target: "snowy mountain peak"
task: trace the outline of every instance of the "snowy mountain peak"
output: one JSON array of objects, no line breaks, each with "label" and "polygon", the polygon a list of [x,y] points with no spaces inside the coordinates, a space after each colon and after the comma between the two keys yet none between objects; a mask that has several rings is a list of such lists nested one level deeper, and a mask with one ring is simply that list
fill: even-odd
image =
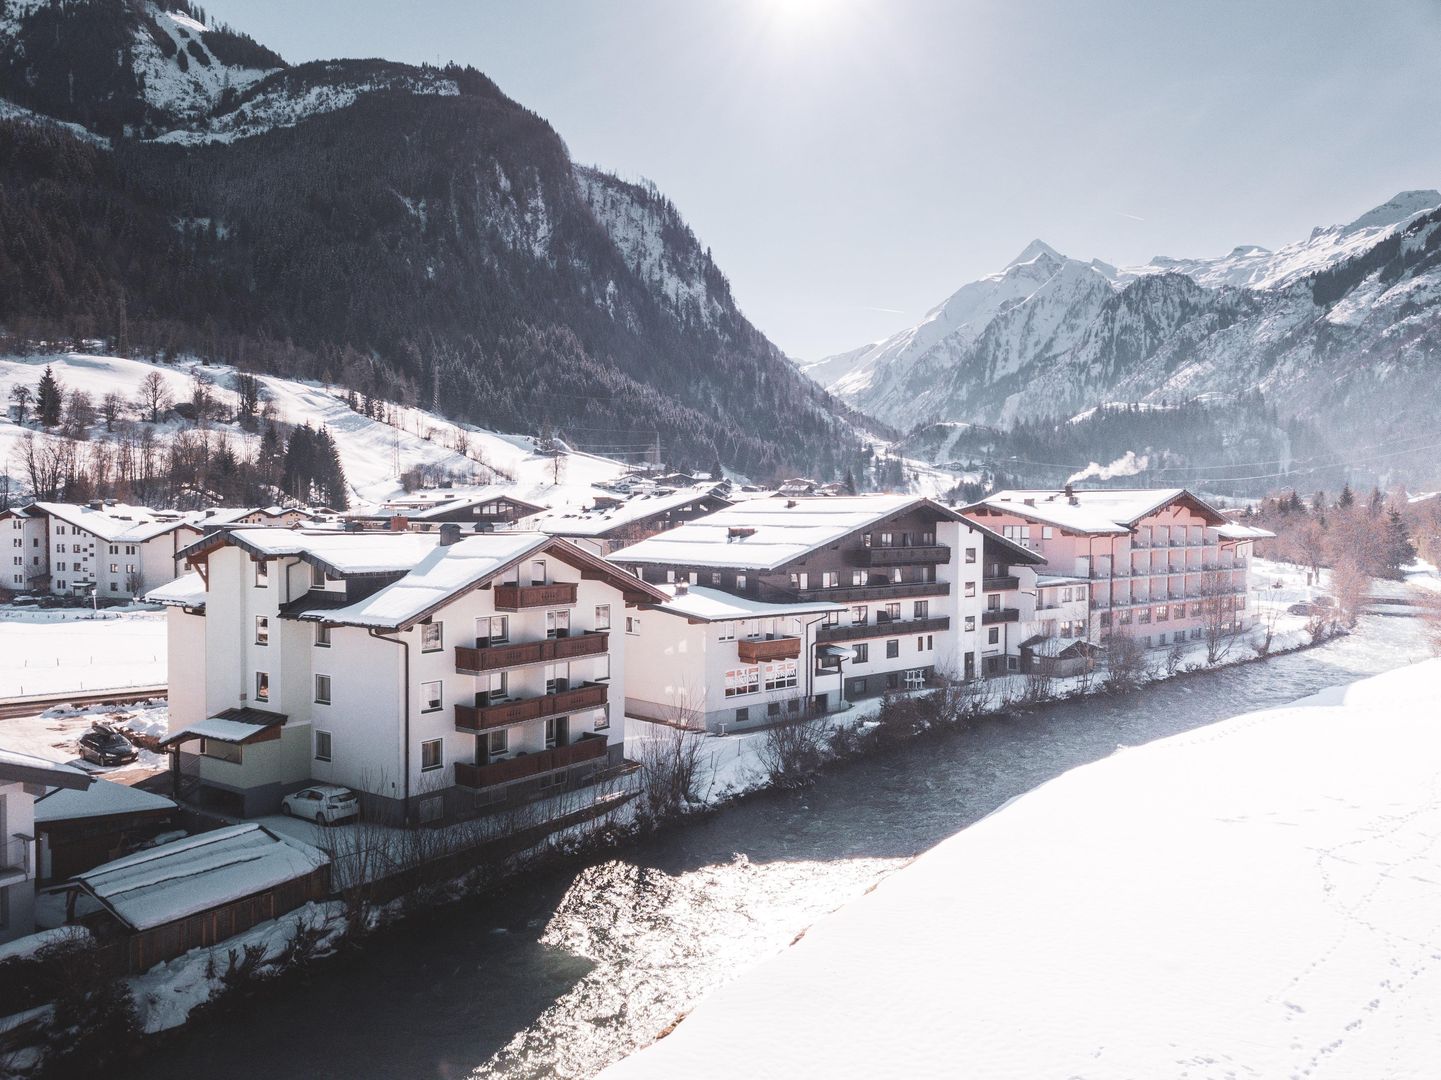
[{"label": "snowy mountain peak", "polygon": [[1021,253],[1006,265],[1006,269],[1031,262],[1043,255],[1058,261],[1064,261],[1064,256],[1040,239],[1034,239],[1025,247]]},{"label": "snowy mountain peak", "polygon": [[1388,226],[1398,223],[1420,212],[1433,209],[1441,205],[1441,192],[1434,189],[1420,189],[1400,192],[1391,199],[1362,215],[1343,228],[1342,233],[1349,233],[1357,230]]}]

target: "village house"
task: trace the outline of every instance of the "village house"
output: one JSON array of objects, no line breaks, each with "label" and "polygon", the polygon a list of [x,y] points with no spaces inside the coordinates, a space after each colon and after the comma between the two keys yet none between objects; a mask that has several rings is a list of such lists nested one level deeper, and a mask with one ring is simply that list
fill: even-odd
[{"label": "village house", "polygon": [[1043,554],[1051,580],[1043,587],[1052,603],[1063,604],[1065,591],[1088,590],[1085,632],[1078,630],[1075,609],[1056,608],[1059,637],[1097,641],[1113,630],[1133,636],[1147,647],[1167,647],[1204,637],[1208,626],[1237,634],[1254,623],[1254,605],[1248,601],[1248,575],[1254,541],[1270,534],[1235,523],[1186,489],[1080,489],[1068,487],[1058,490],[1012,490],[999,492],[962,509],[967,516],[992,528],[1014,543]]},{"label": "village house", "polygon": [[88,774],[76,768],[21,752],[0,748],[0,943],[33,933],[35,884],[39,869],[36,847],[35,801],[53,789],[83,791],[93,782]]},{"label": "village house", "polygon": [[627,618],[628,658],[626,712],[633,717],[724,733],[833,710],[840,704],[841,658],[850,656],[849,648],[820,642],[821,628],[849,611],[845,606],[825,601],[768,603],[681,581],[660,587],[670,599],[644,607]]},{"label": "village house", "polygon": [[449,523],[493,529],[509,525],[543,511],[546,507],[517,497],[510,488],[498,484],[480,488],[443,488],[419,491],[389,499],[374,505],[349,511],[344,516],[347,521],[360,522],[367,528],[396,528],[402,523],[422,531]]},{"label": "village house", "polygon": [[526,524],[551,535],[562,536],[598,555],[604,556],[649,537],[733,505],[721,492],[727,488],[713,484],[702,484],[677,490],[662,486],[640,491],[625,497],[597,494],[590,508],[575,510],[558,510],[544,515]]},{"label": "village house", "polygon": [[176,554],[201,533],[188,514],[177,511],[153,511],[146,508],[98,500],[85,505],[39,502],[0,513],[0,552],[9,555],[9,563],[0,567],[5,575],[0,582],[13,591],[46,592],[56,595],[87,596],[93,591],[99,598],[130,599],[177,577]]},{"label": "village house", "polygon": [[[980,674],[983,641],[982,552],[989,538],[999,559],[1029,565],[1041,563],[1041,556],[1009,543],[937,502],[908,495],[866,495],[849,497],[765,498],[738,504],[613,553],[611,558],[653,584],[699,586],[760,603],[787,604],[822,602],[844,606],[844,611],[830,611],[815,631],[816,655],[806,657],[807,669],[838,660],[842,668],[841,695],[844,700],[931,684],[940,676],[970,679]],[[686,676],[696,686],[701,671]]]},{"label": "village house", "polygon": [[169,607],[170,745],[181,792],[246,815],[275,813],[283,796],[315,782],[344,785],[360,793],[367,814],[416,822],[463,815],[584,784],[623,761],[626,636],[619,631],[630,607],[665,595],[562,539],[524,532],[463,533],[448,523],[433,533],[239,528],[210,534],[184,553],[196,572],[149,596]]}]

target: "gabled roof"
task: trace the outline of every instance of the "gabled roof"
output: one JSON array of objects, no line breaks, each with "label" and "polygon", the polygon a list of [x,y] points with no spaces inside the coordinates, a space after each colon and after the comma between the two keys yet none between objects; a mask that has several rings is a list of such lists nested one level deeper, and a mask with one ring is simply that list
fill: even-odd
[{"label": "gabled roof", "polygon": [[143,596],[147,602],[179,607],[204,608],[206,600],[206,583],[198,572],[191,571],[162,586],[148,592]]},{"label": "gabled roof", "polygon": [[506,501],[534,512],[545,510],[543,506],[519,497],[510,486],[491,485],[482,488],[423,491],[389,500],[347,513],[347,517],[368,519],[384,519],[396,516],[419,521],[428,520],[500,500]]},{"label": "gabled roof", "polygon": [[127,785],[99,779],[87,789],[62,789],[49,793],[36,801],[34,816],[37,824],[50,824],[67,821],[137,814],[158,814],[172,812],[178,807],[171,799]]},{"label": "gabled roof", "polygon": [[77,876],[77,883],[128,927],[138,931],[160,926],[267,890],[309,874],[330,861],[324,853],[298,841],[284,839],[255,823],[227,827],[169,843],[107,863]]},{"label": "gabled roof", "polygon": [[671,529],[611,554],[611,561],[628,564],[666,564],[767,570],[778,568],[847,536],[915,508],[924,508],[938,520],[962,520],[954,511],[931,500],[911,495],[869,495],[848,497],[765,498],[740,503]]},{"label": "gabled roof", "polygon": [[1238,522],[1231,522],[1216,529],[1218,536],[1228,540],[1253,540],[1274,538],[1276,534],[1264,528],[1244,525]]},{"label": "gabled roof", "polygon": [[99,509],[84,505],[49,502],[35,502],[27,508],[31,513],[42,513],[89,532],[107,543],[142,543],[185,526],[195,527],[189,516],[175,511],[155,511],[148,508],[123,504],[105,504]]},{"label": "gabled roof", "polygon": [[160,742],[166,746],[199,738],[240,745],[277,737],[279,733],[275,730],[287,723],[288,715],[252,707],[239,707],[225,710],[212,716],[195,722],[169,735]]},{"label": "gabled roof", "polygon": [[279,527],[246,527],[216,531],[187,547],[180,554],[192,564],[204,560],[210,552],[227,545],[237,546],[256,558],[297,557],[336,577],[404,572],[413,567],[440,543],[440,533],[392,532],[350,532]]},{"label": "gabled roof", "polygon": [[60,762],[0,746],[0,781],[38,784],[82,791],[90,785],[92,778],[88,773]]},{"label": "gabled roof", "polygon": [[664,602],[653,605],[656,609],[697,622],[730,621],[847,611],[846,605],[822,601],[783,603],[767,603],[731,594],[720,590],[697,586],[688,586],[684,592],[678,592],[675,584],[658,587],[669,596]]},{"label": "gabled roof", "polygon": [[636,495],[596,509],[582,510],[561,510],[546,514],[530,524],[548,534],[564,536],[598,537],[655,515],[667,512],[701,500],[712,500],[724,506],[730,506],[732,501],[717,493],[718,484],[704,484],[675,491],[655,492]]},{"label": "gabled roof", "polygon": [[346,625],[380,629],[404,629],[426,619],[460,595],[496,581],[523,560],[539,555],[555,558],[581,571],[584,577],[604,579],[623,592],[626,602],[635,603],[663,601],[665,593],[561,538],[526,532],[498,532],[470,535],[453,544],[433,548],[402,577],[352,604],[300,612],[297,617],[334,625]]},{"label": "gabled roof", "polygon": [[964,514],[988,509],[1059,527],[1069,532],[1091,535],[1126,535],[1142,519],[1178,501],[1184,502],[1203,516],[1211,526],[1224,524],[1226,520],[1220,512],[1184,488],[1168,489],[1075,489],[1068,495],[1064,490],[1046,489],[1021,489],[1000,491],[963,508]]}]

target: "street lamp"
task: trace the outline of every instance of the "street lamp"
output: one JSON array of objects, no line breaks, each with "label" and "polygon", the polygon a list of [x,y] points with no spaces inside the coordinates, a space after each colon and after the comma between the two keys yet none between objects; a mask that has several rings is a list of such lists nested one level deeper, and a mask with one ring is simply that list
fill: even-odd
[{"label": "street lamp", "polygon": [[98,588],[93,586],[90,590],[90,596],[92,600],[92,619],[98,618]]}]

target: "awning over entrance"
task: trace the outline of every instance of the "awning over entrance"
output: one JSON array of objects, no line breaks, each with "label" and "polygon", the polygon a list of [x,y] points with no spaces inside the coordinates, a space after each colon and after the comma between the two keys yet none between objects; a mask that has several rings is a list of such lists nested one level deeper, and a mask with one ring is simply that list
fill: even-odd
[{"label": "awning over entrance", "polygon": [[226,710],[214,716],[190,725],[162,740],[162,745],[168,746],[199,738],[240,745],[279,738],[281,728],[288,719],[288,715],[247,707]]}]

